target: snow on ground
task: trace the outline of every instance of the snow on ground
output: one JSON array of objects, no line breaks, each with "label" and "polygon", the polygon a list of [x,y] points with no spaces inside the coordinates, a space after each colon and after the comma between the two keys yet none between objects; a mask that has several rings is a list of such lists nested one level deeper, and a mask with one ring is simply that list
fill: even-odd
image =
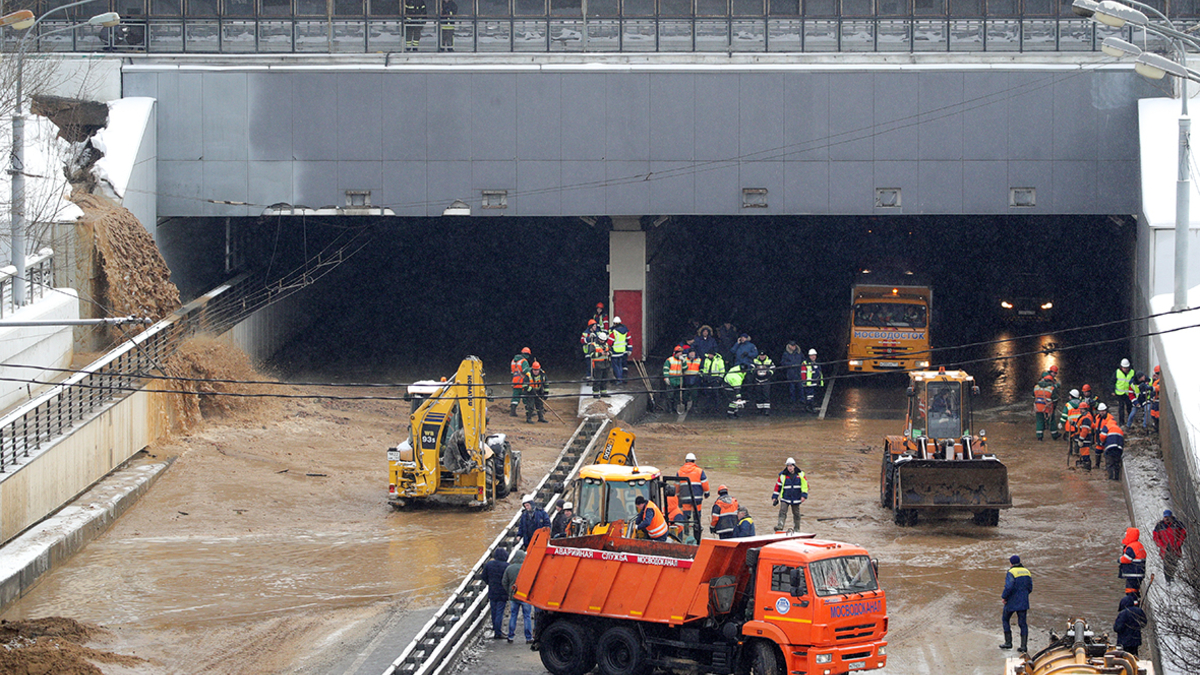
[{"label": "snow on ground", "polygon": [[[59,222],[72,221],[82,215],[82,211],[66,199],[70,191],[63,169],[72,154],[71,144],[57,136],[58,128],[46,118],[27,114],[24,127],[25,143],[25,171],[26,217],[29,222]],[[11,117],[0,125],[0,147],[10,148],[12,136]],[[11,181],[6,178],[0,181],[0,201],[7,206],[11,201]],[[8,162],[6,158],[4,162],[6,170]]]},{"label": "snow on ground", "polygon": [[99,182],[108,183],[117,199],[123,198],[136,161],[137,154],[148,125],[155,100],[147,97],[128,97],[109,102],[109,115],[108,124],[91,138],[93,146],[105,155],[94,164],[93,172]]}]

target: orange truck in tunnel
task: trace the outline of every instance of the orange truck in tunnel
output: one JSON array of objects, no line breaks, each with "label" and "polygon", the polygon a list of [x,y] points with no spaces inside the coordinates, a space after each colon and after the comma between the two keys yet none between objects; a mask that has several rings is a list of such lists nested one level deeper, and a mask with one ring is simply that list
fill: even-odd
[{"label": "orange truck in tunnel", "polygon": [[607,534],[549,540],[548,528],[535,534],[517,580],[515,597],[539,609],[534,641],[544,666],[555,675],[583,675],[597,666],[606,675],[645,673],[656,667],[693,672],[830,675],[882,668],[886,665],[887,600],[877,581],[876,566],[863,548],[850,544],[815,539],[813,534],[773,535],[736,539],[705,539],[697,546],[624,538],[616,526]]}]

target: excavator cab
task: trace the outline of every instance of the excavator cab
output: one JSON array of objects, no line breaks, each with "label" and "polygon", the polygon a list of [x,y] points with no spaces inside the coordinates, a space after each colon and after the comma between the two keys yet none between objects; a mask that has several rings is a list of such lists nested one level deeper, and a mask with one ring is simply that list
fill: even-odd
[{"label": "excavator cab", "polygon": [[915,524],[921,512],[929,513],[970,510],[977,524],[991,526],[998,525],[999,510],[1011,506],[1007,469],[995,456],[988,453],[985,432],[972,433],[973,399],[979,392],[973,377],[962,371],[948,371],[942,368],[937,371],[917,371],[909,374],[908,405],[904,435],[886,436],[880,486],[882,506],[893,509],[895,522],[903,526]]}]

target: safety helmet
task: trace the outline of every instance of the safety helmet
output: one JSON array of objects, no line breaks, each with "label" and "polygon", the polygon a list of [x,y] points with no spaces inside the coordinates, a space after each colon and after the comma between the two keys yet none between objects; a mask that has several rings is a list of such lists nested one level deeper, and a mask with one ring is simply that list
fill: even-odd
[{"label": "safety helmet", "polygon": [[696,457],[694,453],[689,452],[685,456],[685,461],[694,462],[696,461]]},{"label": "safety helmet", "polygon": [[522,504],[529,503],[533,503],[534,499],[534,495],[531,493],[524,496],[522,500]]},{"label": "safety helmet", "polygon": [[602,302],[598,302],[596,306],[598,310],[599,309],[603,309],[604,307],[604,303]]},{"label": "safety helmet", "polygon": [[1087,393],[1091,391],[1091,389],[1090,384],[1085,384],[1083,385],[1082,386],[1082,392]]},{"label": "safety helmet", "polygon": [[597,334],[597,338],[601,340],[606,340],[608,336],[606,332],[600,330]]},{"label": "safety helmet", "polygon": [[1073,398],[1077,398],[1080,397],[1080,393],[1078,389],[1073,389],[1069,392],[1069,396]]},{"label": "safety helmet", "polygon": [[1129,368],[1131,365],[1129,359],[1125,358],[1123,359],[1122,359],[1120,363],[1120,367],[1125,368]]},{"label": "safety helmet", "polygon": [[807,352],[809,356],[815,356],[817,355],[817,351],[815,349],[811,349]]},{"label": "safety helmet", "polygon": [[680,353],[683,351],[683,347],[680,345],[676,345],[674,349],[675,354],[676,353]]},{"label": "safety helmet", "polygon": [[521,350],[522,355],[523,354],[531,354],[531,349],[528,347],[526,347]]},{"label": "safety helmet", "polygon": [[532,364],[531,368],[535,370],[537,370],[541,368],[540,363],[536,361],[535,360]]},{"label": "safety helmet", "polygon": [[563,503],[562,508],[564,510],[573,510],[573,503],[569,501],[567,501]]},{"label": "safety helmet", "polygon": [[1107,410],[1107,406],[1105,403],[1101,402],[1097,405],[1097,410],[1101,412],[1103,412]]},{"label": "safety helmet", "polygon": [[588,324],[586,325],[590,326],[588,327],[596,325],[596,321],[593,319],[589,319]]},{"label": "safety helmet", "polygon": [[1059,369],[1057,365],[1051,365],[1049,368],[1049,372],[1053,373],[1057,373]]},{"label": "safety helmet", "polygon": [[724,485],[720,485],[718,488],[718,494],[725,494],[728,492],[728,488]]},{"label": "safety helmet", "polygon": [[1090,404],[1086,401],[1082,401],[1079,405],[1079,409],[1082,410],[1086,410],[1090,409]]},{"label": "safety helmet", "polygon": [[790,457],[786,459],[785,465],[794,465],[796,464],[795,459]]},{"label": "safety helmet", "polygon": [[1161,372],[1161,367],[1160,365],[1156,365],[1153,370],[1153,372],[1157,374]]},{"label": "safety helmet", "polygon": [[622,323],[622,322],[619,316],[614,316],[612,320],[613,325]]}]

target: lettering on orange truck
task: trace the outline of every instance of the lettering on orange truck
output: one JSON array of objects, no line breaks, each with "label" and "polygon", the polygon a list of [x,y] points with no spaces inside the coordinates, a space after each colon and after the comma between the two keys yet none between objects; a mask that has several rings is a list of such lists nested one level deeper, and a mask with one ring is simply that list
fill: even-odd
[{"label": "lettering on orange truck", "polygon": [[573,548],[556,546],[546,546],[546,554],[553,555],[621,562],[628,562],[656,566],[682,568],[686,569],[692,566],[692,560],[684,560],[661,556]]},{"label": "lettering on orange truck", "polygon": [[925,333],[922,331],[905,331],[901,332],[881,331],[866,331],[854,330],[854,338],[868,339],[891,340],[921,340],[925,339]]},{"label": "lettering on orange truck", "polygon": [[882,602],[878,599],[873,600],[861,601],[829,606],[831,618],[843,618],[878,612],[882,611]]}]

